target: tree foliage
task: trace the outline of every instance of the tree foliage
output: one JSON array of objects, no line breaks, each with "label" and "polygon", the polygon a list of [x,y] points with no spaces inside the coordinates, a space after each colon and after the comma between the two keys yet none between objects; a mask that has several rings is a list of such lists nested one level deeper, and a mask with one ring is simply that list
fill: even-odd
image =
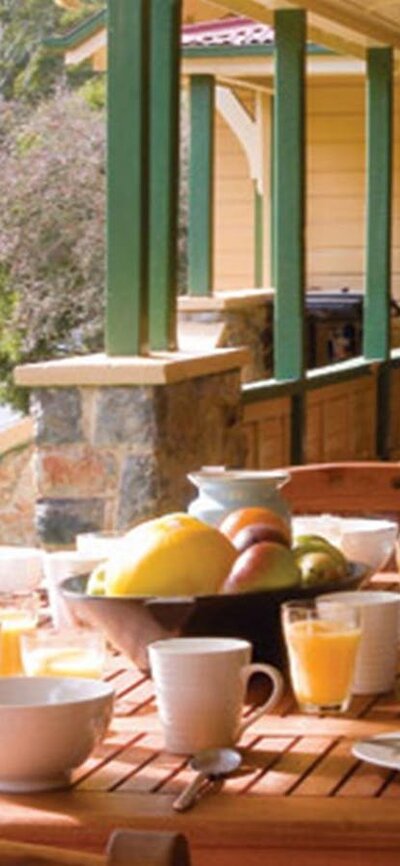
[{"label": "tree foliage", "polygon": [[[81,83],[79,90],[72,90],[64,68],[64,57],[46,49],[45,39],[78,22],[81,17],[104,7],[104,0],[81,0],[80,12],[68,13],[55,4],[55,0],[0,0],[0,384],[0,399],[22,406],[27,394],[14,388],[11,374],[16,364],[102,349],[104,336],[105,254],[105,77],[82,69],[74,73],[73,84]],[[178,290],[185,291],[187,266],[187,106],[183,100]]]},{"label": "tree foliage", "polygon": [[56,5],[55,0],[0,0],[0,93],[4,99],[17,99],[36,102],[52,93],[62,80],[69,79],[70,84],[81,84],[83,78],[92,75],[90,65],[69,71],[65,68],[63,56],[46,46],[46,39],[71,28],[92,12],[96,12],[104,6],[103,0],[82,0],[79,9],[70,12]]},{"label": "tree foliage", "polygon": [[[12,369],[17,364],[103,349],[104,335],[105,249],[105,121],[100,86],[93,100],[92,88],[85,87],[83,92],[60,91],[33,111],[17,110],[9,103],[3,115],[3,134],[0,149],[0,381],[4,382],[3,397],[20,406],[25,395],[12,386]],[[185,290],[187,265],[187,108],[183,103],[182,118],[181,176],[178,290]]]},{"label": "tree foliage", "polygon": [[6,396],[15,400],[11,377],[13,364],[102,348],[104,289],[104,231],[105,209],[104,172],[104,116],[102,112],[92,110],[78,94],[58,93],[56,97],[41,106],[22,121],[12,124],[0,150],[0,376],[6,383]]}]

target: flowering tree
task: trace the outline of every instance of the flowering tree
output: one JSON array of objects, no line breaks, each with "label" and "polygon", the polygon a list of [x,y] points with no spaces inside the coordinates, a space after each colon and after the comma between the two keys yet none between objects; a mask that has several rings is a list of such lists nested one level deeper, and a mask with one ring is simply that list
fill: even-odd
[{"label": "flowering tree", "polygon": [[[59,92],[32,112],[9,103],[3,103],[0,131],[0,379],[3,383],[3,399],[22,406],[27,394],[14,389],[11,373],[15,364],[98,350],[103,348],[105,269],[105,143],[104,91],[98,78],[84,87],[84,93]],[[187,109],[183,101],[182,116],[181,176],[178,290],[184,291],[186,282],[187,192]]]},{"label": "flowering tree", "polygon": [[7,399],[15,399],[10,373],[15,363],[57,356],[73,351],[87,351],[101,348],[103,335],[104,285],[104,230],[105,214],[104,159],[105,140],[103,111],[94,110],[77,94],[61,93],[22,120],[11,119],[0,149],[0,378],[5,379]]},{"label": "flowering tree", "polygon": [[46,38],[69,29],[92,13],[100,10],[106,4],[101,0],[81,0],[75,9],[66,10],[57,5],[54,0],[0,0],[0,93],[4,99],[20,99],[34,104],[54,92],[54,88],[63,80],[71,84],[80,84],[84,78],[93,75],[90,64],[66,69],[62,54],[54,52],[46,46]]}]

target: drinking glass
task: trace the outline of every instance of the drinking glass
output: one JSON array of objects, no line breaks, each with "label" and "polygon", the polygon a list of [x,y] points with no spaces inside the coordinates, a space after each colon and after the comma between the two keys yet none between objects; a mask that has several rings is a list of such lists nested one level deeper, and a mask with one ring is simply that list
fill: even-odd
[{"label": "drinking glass", "polygon": [[42,628],[30,634],[21,635],[21,644],[22,660],[24,671],[28,676],[62,676],[99,679],[103,673],[106,654],[105,638],[102,633],[84,627],[58,630],[50,628]]},{"label": "drinking glass", "polygon": [[327,610],[321,611],[313,602],[291,601],[282,605],[282,617],[283,631],[288,654],[290,675],[293,690],[298,703],[302,711],[311,713],[342,712],[346,711],[350,703],[352,683],[358,646],[361,638],[361,630],[358,611],[339,603],[332,603]]},{"label": "drinking glass", "polygon": [[400,611],[400,596],[397,592],[374,589],[359,591],[348,591],[324,594],[316,598],[316,604],[324,615],[330,615],[330,606],[342,603],[357,610],[360,618],[361,638],[358,649],[352,686],[352,694],[381,694],[395,689],[398,666]]},{"label": "drinking glass", "polygon": [[39,612],[39,598],[38,593],[34,592],[20,592],[0,593],[0,621],[1,625],[0,640],[0,676],[10,676],[22,674],[23,672],[20,648],[20,639],[22,634],[33,633],[38,622]]}]

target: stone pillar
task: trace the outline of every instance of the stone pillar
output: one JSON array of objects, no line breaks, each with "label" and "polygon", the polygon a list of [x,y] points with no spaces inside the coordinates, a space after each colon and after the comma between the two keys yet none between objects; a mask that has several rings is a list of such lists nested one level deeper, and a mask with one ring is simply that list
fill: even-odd
[{"label": "stone pillar", "polygon": [[245,442],[241,428],[241,366],[248,360],[246,351],[226,350],[203,356],[183,356],[179,353],[149,358],[109,358],[94,356],[20,367],[16,371],[16,383],[31,387],[31,409],[35,428],[37,497],[35,515],[38,542],[48,547],[74,547],[76,533],[104,529],[123,530],[146,518],[170,511],[184,509],[195,493],[185,474],[206,465],[244,466],[245,460]]},{"label": "stone pillar", "polygon": [[274,289],[251,289],[228,292],[220,292],[208,297],[183,296],[178,299],[178,343],[180,348],[184,348],[197,339],[205,346],[208,332],[209,347],[220,348],[246,346],[249,351],[249,360],[242,369],[242,382],[249,382],[265,379],[273,375],[273,309]]}]

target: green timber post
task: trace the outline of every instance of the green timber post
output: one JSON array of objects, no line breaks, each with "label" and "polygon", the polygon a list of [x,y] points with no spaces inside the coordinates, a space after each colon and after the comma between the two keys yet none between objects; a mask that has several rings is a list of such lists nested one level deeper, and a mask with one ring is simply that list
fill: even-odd
[{"label": "green timber post", "polygon": [[165,350],[176,348],[177,241],[178,189],[179,165],[179,77],[180,53],[181,0],[152,0],[151,8],[150,79],[150,218],[149,263],[150,329],[150,344],[152,349]]},{"label": "green timber post", "polygon": [[134,355],[145,351],[148,343],[148,290],[147,267],[148,231],[148,67],[149,0],[108,0],[108,42],[107,143],[107,280],[105,344],[107,355]]},{"label": "green timber post", "polygon": [[276,380],[293,380],[299,384],[292,399],[291,426],[291,463],[302,463],[304,458],[305,408],[305,302],[304,298],[305,288],[305,67],[306,15],[303,10],[277,10],[274,21],[276,50],[275,72],[274,131],[274,264],[276,293],[274,311],[274,371]]},{"label": "green timber post", "polygon": [[188,284],[189,294],[201,296],[212,294],[213,286],[213,185],[214,151],[214,112],[215,94],[214,77],[209,75],[201,76],[195,75],[190,78],[190,137],[189,204]]},{"label": "green timber post", "polygon": [[276,274],[275,261],[276,249],[275,240],[276,218],[276,199],[275,176],[275,124],[274,120],[275,116],[275,99],[272,95],[271,100],[271,145],[270,168],[270,179],[271,201],[270,206],[271,210],[270,227],[270,235],[269,239],[270,245],[270,285],[276,285]]},{"label": "green timber post", "polygon": [[366,285],[363,327],[363,353],[366,359],[382,361],[378,376],[377,411],[377,454],[382,460],[389,457],[390,411],[390,307],[391,285],[391,250],[393,155],[392,135],[393,131],[393,53],[391,48],[369,48],[367,56],[367,216],[366,239]]},{"label": "green timber post", "polygon": [[254,195],[254,282],[255,288],[259,288],[263,286],[264,274],[264,233],[263,229],[264,209],[264,201],[263,194],[258,191],[257,184],[255,184]]}]

